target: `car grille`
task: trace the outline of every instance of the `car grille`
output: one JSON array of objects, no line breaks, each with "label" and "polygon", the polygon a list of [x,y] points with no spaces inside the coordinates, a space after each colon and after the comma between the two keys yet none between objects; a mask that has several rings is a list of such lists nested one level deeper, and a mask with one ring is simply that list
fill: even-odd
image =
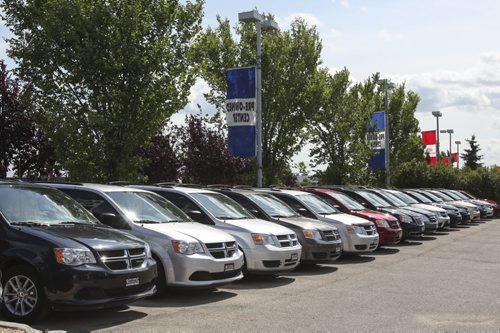
[{"label": "car grille", "polygon": [[340,235],[338,231],[336,230],[323,230],[322,232],[321,230],[323,240],[328,241],[335,241],[340,239]]},{"label": "car grille", "polygon": [[428,217],[431,223],[436,223],[437,221],[436,217],[434,216],[430,216]]},{"label": "car grille", "polygon": [[294,234],[288,234],[286,235],[276,235],[276,239],[277,238],[279,242],[281,247],[290,247],[297,246],[298,244],[297,236]]},{"label": "car grille", "polygon": [[212,256],[217,259],[228,258],[232,257],[236,252],[237,250],[237,243],[235,242],[222,242],[218,243],[207,243],[205,244],[209,251]]},{"label": "car grille", "polygon": [[448,216],[447,212],[440,212],[440,216],[443,217],[447,217]]},{"label": "car grille", "polygon": [[363,229],[364,228],[367,235],[373,235],[377,234],[376,228],[375,225],[371,224],[372,225],[363,225]]},{"label": "car grille", "polygon": [[420,217],[415,216],[415,217],[412,218],[415,220],[416,224],[420,226],[424,225],[424,223]]},{"label": "car grille", "polygon": [[107,267],[112,270],[121,270],[134,269],[143,267],[146,263],[147,257],[146,249],[143,247],[139,248],[118,250],[100,251],[98,252],[100,259],[104,264]]},{"label": "car grille", "polygon": [[396,221],[390,221],[388,222],[391,228],[394,229],[399,229],[400,227],[399,223]]}]

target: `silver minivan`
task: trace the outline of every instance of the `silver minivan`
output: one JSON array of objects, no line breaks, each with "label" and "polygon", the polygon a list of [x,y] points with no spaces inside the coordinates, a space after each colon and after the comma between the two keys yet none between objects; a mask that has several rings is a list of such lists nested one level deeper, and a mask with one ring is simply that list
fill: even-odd
[{"label": "silver minivan", "polygon": [[154,257],[158,264],[158,272],[157,287],[159,292],[164,291],[166,286],[177,287],[210,287],[224,285],[240,279],[244,276],[241,271],[244,261],[243,256],[234,237],[225,232],[193,221],[184,213],[166,199],[154,193],[139,189],[120,186],[92,184],[54,184],[47,184],[55,187],[74,198],[97,217],[104,224],[130,233],[148,242]]},{"label": "silver minivan", "polygon": [[209,225],[226,232],[235,237],[245,257],[246,271],[253,273],[276,273],[293,270],[300,262],[302,248],[294,231],[283,226],[257,218],[235,201],[224,194],[204,189],[175,186],[137,186],[140,188],[152,191],[164,197],[175,204],[196,221]]}]

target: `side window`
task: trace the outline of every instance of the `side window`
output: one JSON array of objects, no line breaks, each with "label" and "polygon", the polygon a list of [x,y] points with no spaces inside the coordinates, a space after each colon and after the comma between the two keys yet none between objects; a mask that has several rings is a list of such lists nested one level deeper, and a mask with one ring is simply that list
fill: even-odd
[{"label": "side window", "polygon": [[253,203],[249,200],[245,198],[240,195],[229,195],[231,198],[241,205],[252,214],[259,218],[264,218],[263,215]]},{"label": "side window", "polygon": [[181,194],[172,193],[168,192],[160,191],[162,192],[156,192],[165,198],[170,201],[195,221],[201,223],[206,224],[213,225],[214,223],[191,199]]},{"label": "side window", "polygon": [[82,190],[68,189],[60,189],[64,192],[69,195],[77,201],[88,210],[97,218],[104,224],[108,225],[115,228],[127,228],[128,224],[120,215],[111,205],[107,200],[100,195],[92,192]]}]

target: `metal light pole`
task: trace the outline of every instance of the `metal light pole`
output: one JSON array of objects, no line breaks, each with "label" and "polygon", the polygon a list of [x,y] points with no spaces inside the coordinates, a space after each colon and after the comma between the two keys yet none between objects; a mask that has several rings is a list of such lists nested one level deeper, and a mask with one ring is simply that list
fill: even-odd
[{"label": "metal light pole", "polygon": [[452,148],[452,135],[454,132],[454,130],[452,129],[448,129],[446,130],[441,130],[440,133],[448,133],[449,135],[449,160],[448,162],[449,166],[452,166],[451,150]]},{"label": "metal light pole", "polygon": [[439,119],[442,115],[443,114],[439,111],[432,111],[432,115],[437,118],[436,119],[437,126],[436,133],[436,159],[437,163],[439,162],[440,158],[440,147],[439,132],[440,134],[439,125]]},{"label": "metal light pole", "polygon": [[261,71],[262,67],[261,60],[261,49],[262,45],[261,40],[261,29],[278,29],[278,26],[276,22],[272,20],[263,20],[262,17],[256,10],[238,13],[239,22],[250,23],[255,23],[256,29],[256,46],[257,64],[256,79],[257,89],[256,93],[257,105],[256,111],[257,121],[256,131],[257,151],[257,184],[260,189],[262,186],[263,173],[262,152],[262,93],[262,75]]},{"label": "metal light pole", "polygon": [[390,145],[389,122],[389,115],[388,90],[394,88],[395,86],[389,79],[383,80],[384,84],[384,123],[385,131],[384,135],[385,143],[384,147],[385,151],[385,158],[386,180],[386,187],[389,188],[391,183],[390,174]]},{"label": "metal light pole", "polygon": [[455,143],[457,146],[457,169],[459,169],[459,157],[460,159],[459,152],[459,146],[461,143],[461,141],[457,141],[459,140],[455,141]]}]

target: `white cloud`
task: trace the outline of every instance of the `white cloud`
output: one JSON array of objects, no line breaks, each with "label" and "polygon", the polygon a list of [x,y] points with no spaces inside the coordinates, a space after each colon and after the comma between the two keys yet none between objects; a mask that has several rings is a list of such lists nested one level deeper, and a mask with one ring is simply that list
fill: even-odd
[{"label": "white cloud", "polygon": [[312,26],[314,25],[318,27],[322,26],[323,24],[316,16],[310,13],[293,13],[288,16],[283,20],[277,19],[278,22],[280,26],[287,27],[297,18],[301,18],[307,23]]},{"label": "white cloud", "polygon": [[500,63],[500,53],[496,52],[483,52],[485,53],[481,53],[480,57],[482,61],[490,63]]},{"label": "white cloud", "polygon": [[360,11],[365,12],[369,11],[368,10],[368,7],[364,6],[361,6],[360,9]]},{"label": "white cloud", "polygon": [[340,5],[345,8],[349,7],[350,4],[349,1],[343,0],[345,1],[340,1]]},{"label": "white cloud", "polygon": [[402,39],[403,37],[404,36],[400,33],[397,33],[391,32],[385,29],[380,29],[377,34],[378,38],[386,42],[390,42]]}]

